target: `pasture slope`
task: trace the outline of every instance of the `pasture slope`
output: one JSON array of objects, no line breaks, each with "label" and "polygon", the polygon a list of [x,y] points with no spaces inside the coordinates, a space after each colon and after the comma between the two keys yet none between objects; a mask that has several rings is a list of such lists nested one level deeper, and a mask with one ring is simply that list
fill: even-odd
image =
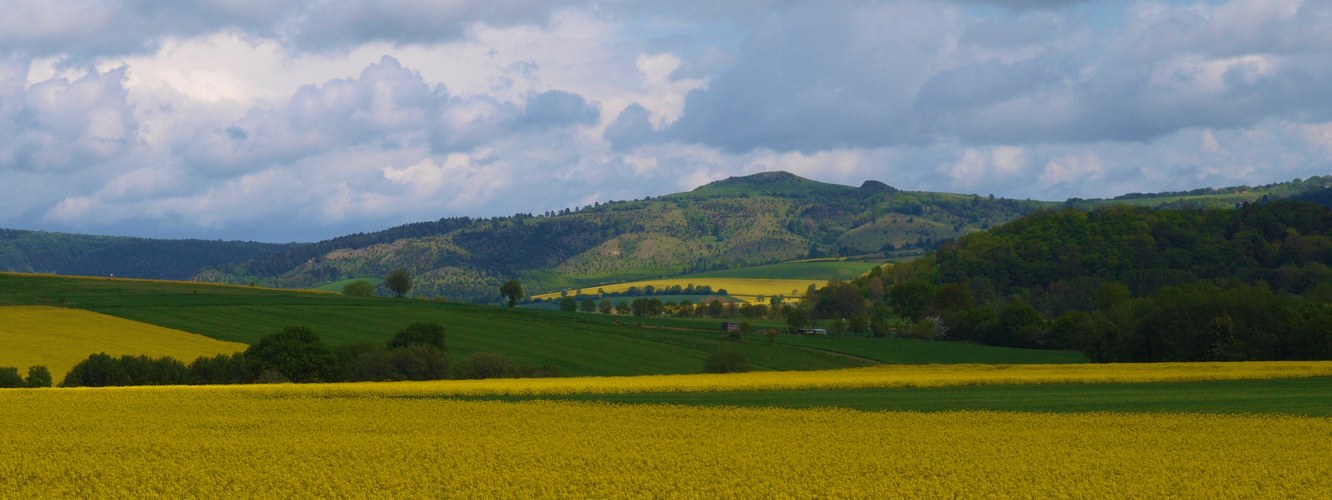
[{"label": "pasture slope", "polygon": [[[447,326],[447,345],[454,360],[478,351],[502,353],[522,365],[554,364],[564,376],[593,375],[628,375],[698,373],[709,354],[724,349],[741,351],[758,370],[819,370],[861,366],[874,362],[836,352],[840,343],[829,341],[822,349],[788,344],[785,337],[774,346],[755,336],[738,343],[721,333],[717,321],[695,321],[669,327],[638,326],[638,319],[385,298],[356,298],[333,294],[196,283],[63,277],[42,275],[0,274],[0,305],[61,305],[206,336],[217,340],[249,344],[290,324],[310,327],[332,345],[360,341],[383,343],[398,330],[413,322],[434,322]],[[996,352],[1015,362],[1038,363],[1086,361],[1075,353],[983,347],[971,355],[957,355],[953,345],[938,342],[937,357],[922,357],[940,362],[988,362]]]}]

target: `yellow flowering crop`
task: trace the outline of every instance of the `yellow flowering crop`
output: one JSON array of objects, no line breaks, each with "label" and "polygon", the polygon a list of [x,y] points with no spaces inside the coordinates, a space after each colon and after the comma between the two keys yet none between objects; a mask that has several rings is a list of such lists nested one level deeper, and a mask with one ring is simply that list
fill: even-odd
[{"label": "yellow flowering crop", "polygon": [[720,408],[535,401],[516,403],[419,398],[390,398],[374,395],[328,397],[311,386],[281,386],[266,394],[229,387],[0,390],[0,498],[848,498],[1332,498],[1332,420],[1324,418],[1157,414],[1033,414],[984,412],[922,413]]},{"label": "yellow flowering crop", "polygon": [[[781,279],[719,278],[669,278],[581,288],[582,294],[589,297],[597,293],[599,289],[607,293],[617,293],[626,291],[630,287],[644,288],[649,285],[662,289],[677,285],[685,287],[692,283],[697,286],[708,285],[715,292],[720,289],[726,289],[729,295],[754,303],[758,295],[770,296],[781,295],[789,298],[793,296],[793,290],[802,295],[810,284],[822,286],[826,281],[814,280]],[[560,299],[560,292],[537,295],[533,298],[550,299]],[[663,301],[670,300],[670,296],[660,296]],[[610,297],[609,300],[617,301],[625,298]],[[575,290],[569,290],[568,294],[573,297]]]},{"label": "yellow flowering crop", "polygon": [[[453,380],[388,384],[372,383],[319,384],[302,390],[328,395],[460,396],[599,394],[824,389],[845,389],[1070,383],[1117,383],[1289,378],[1332,375],[1332,361],[1284,361],[1280,362],[1245,362],[1021,365],[879,365],[870,367],[820,371],[754,372],[747,373],[522,379]],[[264,393],[288,390],[260,385],[240,389]]]},{"label": "yellow flowering crop", "polygon": [[100,351],[115,356],[126,355],[170,356],[187,363],[200,356],[236,352],[248,348],[245,344],[222,341],[195,334],[82,310],[40,306],[0,306],[0,366],[16,366],[23,374],[31,365],[46,365],[57,384],[73,365]]}]

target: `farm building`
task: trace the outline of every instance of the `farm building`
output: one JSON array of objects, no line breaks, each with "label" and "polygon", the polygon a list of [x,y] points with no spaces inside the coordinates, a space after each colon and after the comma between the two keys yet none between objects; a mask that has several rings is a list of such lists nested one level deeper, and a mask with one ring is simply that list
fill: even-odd
[{"label": "farm building", "polygon": [[742,329],[742,323],[736,322],[722,322],[722,332],[740,332]]}]

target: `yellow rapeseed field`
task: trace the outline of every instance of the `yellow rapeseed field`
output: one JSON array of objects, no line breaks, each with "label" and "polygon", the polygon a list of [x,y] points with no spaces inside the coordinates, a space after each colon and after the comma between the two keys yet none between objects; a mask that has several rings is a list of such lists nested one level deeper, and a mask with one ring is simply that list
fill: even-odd
[{"label": "yellow rapeseed field", "polygon": [[[626,291],[631,287],[643,288],[650,285],[658,289],[667,288],[677,285],[685,287],[690,284],[710,286],[714,292],[724,288],[732,297],[752,303],[761,295],[767,297],[778,295],[792,298],[804,293],[811,283],[821,287],[827,282],[815,280],[775,279],[722,278],[670,278],[582,288],[581,293],[585,295],[596,295],[600,289],[607,293],[617,293]],[[560,292],[536,295],[532,298],[551,299],[560,299]],[[610,300],[617,301],[626,299],[622,297],[609,297]],[[570,289],[567,293],[572,297],[578,291]],[[670,296],[660,296],[663,301],[670,300]]]},{"label": "yellow rapeseed field", "polygon": [[284,385],[261,394],[232,387],[172,387],[0,390],[0,498],[763,498],[1332,498],[1332,418],[1153,414],[1032,414],[983,412],[919,413],[693,407],[535,401],[516,403],[364,395],[328,397],[312,386]]},{"label": "yellow rapeseed field", "polygon": [[170,356],[187,363],[200,356],[236,352],[248,348],[245,344],[217,340],[199,335],[82,310],[42,306],[0,306],[0,366],[18,367],[23,374],[31,365],[46,365],[57,384],[73,365],[100,351],[114,356],[128,355]]},{"label": "yellow rapeseed field", "polygon": [[[521,379],[453,380],[387,384],[373,383],[324,384],[308,387],[305,391],[332,396],[375,395],[409,396],[413,397],[648,393],[665,392],[743,391],[917,387],[1078,383],[1118,383],[1290,378],[1332,375],[1332,361],[1280,361],[1272,362],[1159,363],[1025,365],[880,365],[870,367],[820,371],[755,372],[744,373]],[[237,389],[262,393],[277,390],[273,386],[258,385]]]}]

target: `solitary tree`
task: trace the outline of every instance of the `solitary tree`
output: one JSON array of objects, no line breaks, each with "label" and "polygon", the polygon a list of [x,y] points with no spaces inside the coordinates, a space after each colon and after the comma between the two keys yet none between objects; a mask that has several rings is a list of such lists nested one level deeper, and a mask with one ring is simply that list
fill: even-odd
[{"label": "solitary tree", "polygon": [[397,269],[388,276],[385,282],[386,286],[391,290],[396,293],[398,297],[403,297],[412,287],[412,279],[409,273],[402,269]]},{"label": "solitary tree", "polygon": [[500,294],[507,298],[507,303],[509,307],[513,307],[517,305],[518,301],[523,298],[523,290],[521,284],[515,280],[510,279],[500,287]]},{"label": "solitary tree", "polygon": [[595,312],[597,308],[597,304],[595,300],[583,300],[579,306],[581,311],[586,313],[590,313]]}]

